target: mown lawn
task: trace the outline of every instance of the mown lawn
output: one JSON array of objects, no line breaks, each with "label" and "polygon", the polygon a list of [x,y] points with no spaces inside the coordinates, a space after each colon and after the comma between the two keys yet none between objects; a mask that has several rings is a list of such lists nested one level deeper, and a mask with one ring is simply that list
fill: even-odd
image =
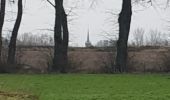
[{"label": "mown lawn", "polygon": [[[126,75],[128,74],[122,75],[91,75],[79,74],[57,75],[12,75],[2,74],[4,75],[0,75],[0,90],[1,92],[12,93],[26,94],[33,95],[39,97],[39,100],[170,100],[170,75],[165,74],[163,75],[158,74],[150,75],[151,74],[143,75]],[[28,100],[30,99],[25,99]]]}]

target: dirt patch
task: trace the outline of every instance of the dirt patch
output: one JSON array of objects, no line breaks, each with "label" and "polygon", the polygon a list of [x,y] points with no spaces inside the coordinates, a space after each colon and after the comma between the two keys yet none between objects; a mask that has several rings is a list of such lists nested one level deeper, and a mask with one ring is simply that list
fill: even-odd
[{"label": "dirt patch", "polygon": [[28,94],[12,93],[4,92],[0,91],[0,100],[38,100],[38,96],[36,96]]}]

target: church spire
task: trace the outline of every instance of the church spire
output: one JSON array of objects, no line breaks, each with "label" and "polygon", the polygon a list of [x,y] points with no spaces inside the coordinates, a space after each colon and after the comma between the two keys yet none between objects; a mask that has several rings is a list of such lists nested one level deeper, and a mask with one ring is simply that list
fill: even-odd
[{"label": "church spire", "polygon": [[86,47],[92,47],[92,45],[90,41],[90,34],[89,36],[90,33],[88,28],[87,36],[87,40],[85,44]]},{"label": "church spire", "polygon": [[89,30],[88,28],[87,38],[87,42],[90,42],[89,34]]}]

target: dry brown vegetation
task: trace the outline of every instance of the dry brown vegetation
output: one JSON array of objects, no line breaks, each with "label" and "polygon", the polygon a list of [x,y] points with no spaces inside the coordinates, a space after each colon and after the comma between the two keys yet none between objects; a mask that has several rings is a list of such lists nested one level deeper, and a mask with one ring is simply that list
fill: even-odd
[{"label": "dry brown vegetation", "polygon": [[134,51],[130,51],[129,54],[129,59],[128,64],[130,65],[128,65],[130,70],[136,72],[169,72],[170,65],[169,67],[170,61],[170,50],[169,50],[170,48],[145,48],[140,50]]},{"label": "dry brown vegetation", "polygon": [[[73,48],[69,50],[69,63],[70,67],[68,68],[68,72],[72,72],[77,73],[77,72],[82,73],[111,73],[111,71],[114,67],[115,53],[115,49],[112,53],[112,51],[108,49],[96,48],[89,49],[85,48]],[[140,48],[129,48],[128,66],[129,72],[169,72],[170,70],[170,60],[169,62],[170,56],[170,48],[166,47],[142,47]],[[52,55],[53,53],[52,48],[39,48],[36,47],[32,48],[20,48],[22,52],[23,53],[17,53],[21,56],[17,56],[21,65],[23,65],[22,70],[23,71],[24,70],[28,72],[36,72],[45,73],[47,72],[49,67],[52,62]]]}]

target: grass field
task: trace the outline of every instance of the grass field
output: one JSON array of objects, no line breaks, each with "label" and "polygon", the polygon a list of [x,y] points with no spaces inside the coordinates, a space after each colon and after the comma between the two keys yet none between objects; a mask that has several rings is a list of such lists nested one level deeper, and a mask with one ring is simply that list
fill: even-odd
[{"label": "grass field", "polygon": [[[161,75],[153,74],[155,75],[126,75],[87,75],[83,74],[55,75],[12,75],[2,74],[4,75],[0,75],[0,100],[24,100],[23,97],[28,99],[24,99],[26,100],[36,100],[38,96],[40,100],[170,100],[170,75],[165,74]],[[32,99],[27,98],[27,97],[32,97],[30,96],[34,97]],[[22,97],[19,96],[22,94]]]}]

